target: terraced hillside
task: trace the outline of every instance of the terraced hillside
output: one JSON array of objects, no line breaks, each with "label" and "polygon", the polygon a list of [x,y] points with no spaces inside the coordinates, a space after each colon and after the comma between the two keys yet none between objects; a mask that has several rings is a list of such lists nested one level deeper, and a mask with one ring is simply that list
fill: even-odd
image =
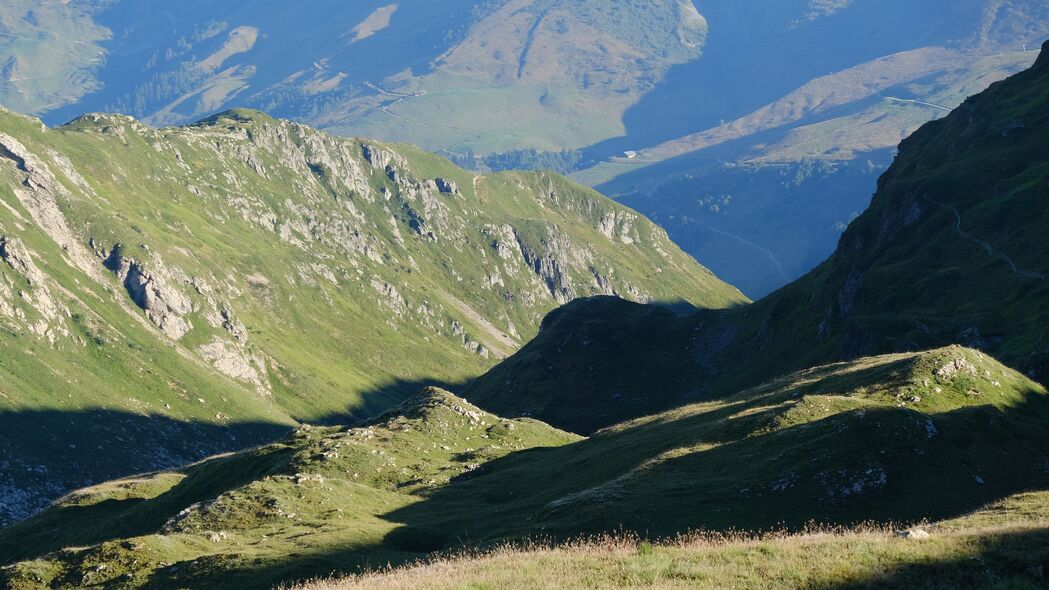
[{"label": "terraced hillside", "polygon": [[1043,388],[977,351],[955,347],[919,354],[890,355],[801,371],[718,401],[695,404],[604,430],[585,441],[528,419],[507,421],[481,411],[445,392],[429,390],[395,411],[354,428],[301,429],[280,443],[207,461],[177,472],[156,473],[78,491],[38,516],[0,532],[0,553],[19,563],[0,571],[11,588],[153,587],[269,588],[275,583],[409,560],[436,551],[538,536],[556,539],[621,530],[658,538],[692,530],[800,528],[810,521],[846,525],[868,520],[904,522],[955,517],[1016,493],[1049,485],[1044,463],[1049,447],[1042,434],[1049,425],[1049,398]]},{"label": "terraced hillside", "polygon": [[944,119],[927,124],[903,143],[892,167],[882,176],[870,208],[850,225],[833,256],[810,274],[750,306],[723,312],[701,313],[683,320],[646,307],[602,299],[574,304],[552,315],[534,342],[463,391],[466,397],[491,410],[511,414],[519,407],[554,425],[582,432],[680,404],[684,400],[711,399],[792,370],[825,362],[960,343],[983,349],[1042,381],[1049,379],[1049,339],[1042,327],[1049,304],[1049,245],[1041,229],[1049,216],[1049,114],[1044,107],[1049,97],[1049,44],[1033,67],[970,99]]},{"label": "terraced hillside", "polygon": [[207,454],[268,441],[295,423],[364,417],[395,406],[424,384],[458,382],[482,372],[532,336],[545,313],[575,297],[606,293],[639,300],[719,306],[746,300],[678,250],[659,229],[635,213],[556,175],[506,173],[481,178],[415,148],[337,138],[252,111],[235,111],[183,128],[153,129],[124,116],[88,115],[56,130],[11,113],[0,113],[0,342],[0,523],[23,517],[67,489],[114,476],[182,464]]}]

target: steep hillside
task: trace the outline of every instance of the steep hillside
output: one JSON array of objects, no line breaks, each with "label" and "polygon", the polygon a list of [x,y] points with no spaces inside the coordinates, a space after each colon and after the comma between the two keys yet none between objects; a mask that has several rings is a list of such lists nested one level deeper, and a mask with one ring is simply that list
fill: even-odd
[{"label": "steep hillside", "polygon": [[659,229],[635,213],[556,175],[507,173],[481,178],[414,148],[340,139],[255,112],[236,110],[184,128],[152,129],[124,116],[88,115],[56,130],[10,113],[0,114],[0,345],[7,351],[0,362],[0,522],[23,516],[66,489],[118,475],[180,464],[212,452],[263,442],[291,424],[366,416],[393,406],[426,383],[456,383],[478,374],[531,338],[545,313],[575,297],[606,293],[643,301],[722,306],[746,300],[678,250]]},{"label": "steep hillside", "polygon": [[154,474],[79,491],[30,520],[0,532],[0,552],[19,563],[0,571],[11,588],[76,587],[86,584],[144,587],[270,588],[274,583],[416,558],[434,551],[540,535],[555,539],[622,530],[659,538],[690,530],[800,528],[810,521],[847,525],[869,520],[904,522],[959,516],[1016,493],[1049,485],[1044,465],[1049,447],[1042,434],[1049,425],[1049,398],[1044,389],[979,352],[954,347],[925,353],[877,357],[798,372],[716,402],[699,403],[611,428],[582,441],[529,419],[507,421],[485,413],[448,394],[432,389],[398,410],[354,429],[301,429],[281,443],[203,463],[179,472]]},{"label": "steep hillside", "polygon": [[536,415],[552,424],[584,432],[690,399],[712,398],[801,367],[872,354],[925,349],[954,342],[979,347],[1043,381],[1049,377],[1049,341],[1042,328],[1049,299],[1049,246],[1041,229],[1049,215],[1049,111],[1049,45],[1033,67],[970,99],[945,119],[927,124],[903,143],[892,167],[882,176],[870,208],[850,225],[833,256],[810,274],[753,305],[725,312],[700,313],[684,320],[624,302],[580,302],[551,316],[536,341],[466,389],[466,397],[497,411],[544,410]]}]

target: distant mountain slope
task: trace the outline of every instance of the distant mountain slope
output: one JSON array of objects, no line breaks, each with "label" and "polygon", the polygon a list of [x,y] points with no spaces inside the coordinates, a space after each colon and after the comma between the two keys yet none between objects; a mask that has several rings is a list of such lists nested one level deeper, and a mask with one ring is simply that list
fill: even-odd
[{"label": "distant mountain slope", "polygon": [[[250,106],[350,134],[415,143],[429,149],[471,146],[483,152],[528,147],[551,149],[583,146],[622,133],[621,114],[662,79],[669,67],[699,56],[706,33],[706,23],[688,0],[599,2],[592,0],[448,0],[438,3],[422,0],[317,1],[306,4],[260,0],[238,3],[90,0],[44,7],[21,1],[0,10],[1,33],[18,36],[0,47],[0,65],[8,61],[13,80],[0,90],[0,104],[49,116],[49,122],[60,123],[86,110],[120,111],[155,124],[184,123],[234,106]],[[58,86],[20,81],[27,71],[55,68]],[[84,44],[68,47],[53,42],[64,32],[83,28]]]},{"label": "distant mountain slope", "polygon": [[385,410],[427,383],[455,383],[478,374],[531,338],[546,312],[576,297],[604,293],[644,301],[722,306],[746,300],[675,247],[661,230],[633,212],[554,174],[521,172],[479,177],[415,148],[338,138],[252,111],[234,111],[183,128],[152,129],[125,116],[87,115],[64,127],[49,130],[36,120],[0,112],[0,345],[6,350],[0,363],[0,522],[26,515],[66,489],[106,477],[180,464],[217,451],[261,443],[297,421],[323,421]]},{"label": "distant mountain slope", "polygon": [[[678,244],[755,299],[805,274],[830,254],[844,227],[868,205],[876,177],[890,164],[896,145],[927,121],[938,118],[990,84],[1031,66],[1038,45],[1049,36],[1049,6],[1042,2],[912,2],[857,0],[828,7],[806,2],[781,2],[761,10],[734,2],[707,2],[702,7],[711,29],[703,57],[671,71],[666,81],[626,114],[627,135],[586,150],[590,158],[613,158],[576,174],[576,178],[644,212],[668,229]],[[623,150],[639,152],[633,160],[622,156]],[[811,12],[799,18],[807,3]]]},{"label": "distant mountain slope", "polygon": [[[706,261],[756,299],[803,275],[830,254],[844,227],[868,206],[876,177],[890,165],[897,144],[926,122],[943,116],[970,95],[1029,66],[1036,54],[1032,51],[982,57],[964,52],[916,51],[851,69],[810,83],[752,114],[698,134],[643,151],[640,156],[576,173],[575,177],[643,211],[665,227],[685,250]],[[921,71],[908,71],[908,61],[920,66]]]},{"label": "distant mountain slope", "polygon": [[646,307],[602,299],[574,304],[551,314],[535,341],[465,389],[466,397],[498,412],[527,411],[549,423],[582,432],[692,400],[715,397],[795,369],[824,362],[959,343],[982,348],[1043,381],[1049,378],[1049,339],[1042,328],[1049,305],[1049,246],[1041,229],[1049,217],[1049,110],[1049,43],[1034,66],[972,98],[944,119],[928,124],[902,143],[894,165],[882,176],[870,208],[850,225],[830,259],[801,279],[750,306],[724,312],[700,313],[684,320]]},{"label": "distant mountain slope", "polygon": [[21,562],[0,572],[12,588],[68,588],[83,584],[155,587],[270,588],[280,582],[355,570],[366,564],[401,563],[434,551],[538,535],[554,539],[621,530],[661,537],[694,529],[801,527],[810,521],[847,524],[873,519],[904,522],[955,517],[1030,488],[1049,484],[1044,462],[1049,446],[1042,434],[1049,425],[1046,390],[981,353],[954,347],[930,352],[863,359],[799,372],[716,402],[701,403],[614,427],[583,441],[531,420],[506,421],[441,391],[430,390],[394,412],[353,429],[301,429],[281,443],[207,462],[179,471],[114,482],[75,493],[35,518],[0,532],[0,553]]}]

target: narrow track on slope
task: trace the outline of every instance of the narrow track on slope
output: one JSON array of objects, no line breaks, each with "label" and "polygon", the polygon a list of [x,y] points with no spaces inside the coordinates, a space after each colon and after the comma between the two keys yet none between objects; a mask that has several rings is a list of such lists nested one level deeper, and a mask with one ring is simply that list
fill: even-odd
[{"label": "narrow track on slope", "polygon": [[1022,270],[1016,264],[1009,256],[995,249],[990,243],[975,236],[965,231],[962,227],[962,217],[956,206],[938,203],[942,207],[947,209],[952,212],[955,217],[955,230],[960,237],[965,240],[976,244],[982,248],[988,255],[1003,261],[1009,266],[1013,274],[1021,278],[1040,280],[1046,280],[1046,276],[1043,274]]}]

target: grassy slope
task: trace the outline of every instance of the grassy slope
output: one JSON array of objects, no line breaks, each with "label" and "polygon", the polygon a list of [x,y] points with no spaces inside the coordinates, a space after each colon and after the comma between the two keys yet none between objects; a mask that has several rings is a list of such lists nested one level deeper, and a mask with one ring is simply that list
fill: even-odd
[{"label": "grassy slope", "polygon": [[897,159],[881,180],[870,208],[849,226],[833,256],[810,274],[749,307],[677,320],[642,307],[611,301],[580,302],[554,314],[541,334],[522,351],[470,385],[465,396],[497,411],[552,408],[536,416],[561,427],[587,429],[692,399],[716,397],[789,371],[829,361],[903,350],[920,350],[955,342],[980,347],[1045,380],[1049,342],[1040,327],[1049,291],[1049,254],[1040,227],[1045,224],[1049,165],[1045,158],[1049,126],[1044,104],[1049,91],[1049,51],[1045,51],[1035,66],[970,99],[950,116],[925,126],[902,144]]},{"label": "grassy slope", "polygon": [[[131,482],[108,484],[73,495],[39,516],[0,534],[0,546],[14,559],[34,558],[5,571],[14,588],[125,580],[130,588],[150,583],[264,588],[277,581],[411,559],[437,550],[537,536],[562,538],[621,529],[662,538],[692,529],[803,527],[809,520],[847,525],[867,520],[906,521],[957,516],[1014,493],[1049,485],[1042,463],[1049,448],[1037,444],[1049,418],[1045,390],[981,353],[956,347],[927,353],[879,357],[800,372],[721,401],[697,404],[608,429],[583,442],[528,420],[513,423],[476,413],[466,403],[434,390],[419,412],[417,402],[357,430],[304,430],[278,445]],[[51,553],[60,547],[92,545],[100,545]],[[548,448],[509,452],[523,446]]]},{"label": "grassy slope", "polygon": [[45,580],[61,586],[158,584],[240,588],[265,587],[282,579],[297,578],[333,570],[354,569],[362,563],[397,561],[417,555],[414,551],[379,545],[395,524],[382,518],[383,513],[422,501],[436,488],[465,478],[489,461],[519,450],[571,443],[579,438],[531,420],[504,420],[483,412],[442,390],[428,389],[394,411],[354,428],[301,428],[281,442],[226,457],[215,458],[177,472],[151,474],[96,486],[67,496],[44,514],[0,532],[0,553],[6,561],[38,555],[64,547],[98,545],[90,548],[62,551],[45,560],[25,564],[7,572],[11,587],[34,587]]},{"label": "grassy slope", "polygon": [[406,588],[450,589],[455,588],[558,588],[573,587],[682,589],[687,588],[899,588],[942,588],[981,587],[1031,589],[1043,586],[1045,579],[1049,495],[1043,492],[1016,495],[966,516],[922,527],[933,535],[924,541],[900,539],[892,529],[863,529],[853,532],[820,532],[791,535],[694,535],[654,545],[631,538],[612,537],[549,547],[506,547],[490,552],[438,560],[399,570],[304,584],[301,590],[332,590]]},{"label": "grassy slope", "polygon": [[[321,421],[352,414],[367,416],[397,404],[425,383],[455,383],[476,375],[535,333],[542,315],[569,298],[608,291],[639,299],[721,306],[745,300],[672,245],[662,231],[629,210],[555,175],[509,173],[479,178],[415,148],[368,143],[375,165],[365,159],[363,142],[337,138],[248,111],[229,113],[192,127],[155,130],[119,116],[88,116],[59,129],[45,129],[36,121],[0,112],[0,134],[17,154],[0,160],[0,234],[25,255],[0,265],[0,287],[9,305],[0,306],[0,345],[11,351],[0,363],[0,403],[5,471],[0,481],[12,518],[67,488],[139,470],[167,467],[217,451],[261,442],[296,421]],[[113,251],[142,266],[180,310],[173,314],[192,328],[175,341],[159,332],[102,262]],[[440,193],[433,178],[456,184],[458,192]],[[151,450],[128,463],[128,454],[143,444]],[[32,260],[39,277],[19,265]]]}]

